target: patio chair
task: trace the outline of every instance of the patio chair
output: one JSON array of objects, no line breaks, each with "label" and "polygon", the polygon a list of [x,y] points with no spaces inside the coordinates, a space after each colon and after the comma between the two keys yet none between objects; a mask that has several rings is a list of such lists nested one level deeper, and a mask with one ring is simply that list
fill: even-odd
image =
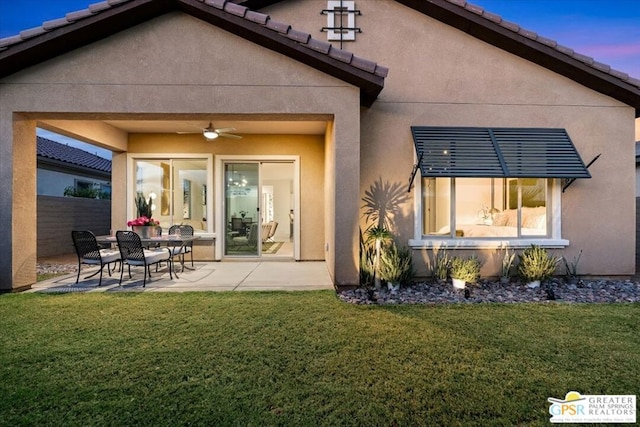
[{"label": "patio chair", "polygon": [[109,276],[111,276],[111,264],[117,264],[121,258],[119,251],[112,249],[102,249],[98,244],[95,235],[90,231],[73,231],[72,232],[72,238],[78,259],[78,271],[76,281],[78,284],[81,271],[82,264],[93,265],[100,265],[100,270],[84,278],[90,278],[99,273],[100,275],[98,286],[101,286],[102,274],[105,265],[107,267]]},{"label": "patio chair", "polygon": [[[172,225],[169,230],[169,235],[173,235],[178,234],[182,237],[194,235],[194,228],[190,225]],[[182,252],[182,261],[184,264],[184,254],[190,253],[191,259],[191,266],[194,267],[193,256],[193,242],[189,242],[182,245],[181,248],[177,248]]]},{"label": "patio chair", "polygon": [[271,228],[270,228],[267,240],[271,242],[274,242],[273,237],[275,234],[278,224],[278,222],[274,221],[272,221],[271,224]]},{"label": "patio chair", "polygon": [[261,238],[263,243],[268,242],[273,242],[273,237],[277,228],[278,224],[276,221],[269,221],[269,222],[262,225],[261,236]]},{"label": "patio chair", "polygon": [[[129,278],[131,278],[131,266],[143,266],[145,273],[143,283],[144,288],[146,285],[147,274],[151,279],[151,272],[149,266],[167,261],[171,280],[173,279],[172,270],[172,259],[171,252],[162,247],[161,250],[152,250],[144,248],[138,234],[132,231],[116,231],[116,237],[122,261],[128,265]],[[124,268],[121,268],[120,285],[122,281]]]},{"label": "patio chair", "polygon": [[269,237],[269,233],[272,227],[272,222],[266,222],[268,223],[263,223],[261,227],[261,238],[263,243],[267,241]]}]

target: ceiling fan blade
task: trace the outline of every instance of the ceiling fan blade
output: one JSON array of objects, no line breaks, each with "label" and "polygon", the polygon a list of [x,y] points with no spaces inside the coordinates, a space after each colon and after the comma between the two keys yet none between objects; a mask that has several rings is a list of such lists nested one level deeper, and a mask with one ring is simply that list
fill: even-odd
[{"label": "ceiling fan blade", "polygon": [[180,134],[198,134],[202,132],[189,132],[179,131],[175,133]]},{"label": "ceiling fan blade", "polygon": [[229,127],[231,128],[221,128],[217,129],[216,127],[216,132],[221,133],[233,132],[237,129]]},{"label": "ceiling fan blade", "polygon": [[224,137],[234,139],[242,139],[242,136],[237,135],[233,134],[225,133],[218,132],[218,133],[220,137]]}]

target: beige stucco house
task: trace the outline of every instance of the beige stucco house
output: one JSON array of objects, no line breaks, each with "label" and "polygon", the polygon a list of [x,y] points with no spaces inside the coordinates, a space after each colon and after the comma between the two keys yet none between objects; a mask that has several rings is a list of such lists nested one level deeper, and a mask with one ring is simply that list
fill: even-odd
[{"label": "beige stucco house", "polygon": [[[640,113],[640,81],[460,0],[295,1],[253,0],[108,0],[0,41],[0,227],[5,238],[0,240],[0,287],[4,290],[20,289],[35,282],[36,244],[36,126],[55,131],[113,150],[112,229],[122,229],[135,214],[135,195],[156,196],[154,216],[166,227],[174,223],[190,223],[201,237],[196,248],[196,259],[226,262],[241,257],[261,257],[260,249],[244,253],[234,250],[231,220],[242,212],[254,223],[278,220],[291,230],[291,262],[324,260],[337,287],[359,283],[359,231],[372,224],[363,214],[372,200],[388,209],[388,222],[398,242],[411,247],[418,275],[427,275],[433,247],[477,253],[484,262],[483,275],[497,275],[500,266],[495,251],[506,244],[518,249],[536,243],[571,256],[582,250],[581,273],[605,276],[627,276],[635,273],[634,120]],[[201,131],[210,124],[231,136],[206,140]],[[409,179],[417,162],[417,174],[409,188]]]}]

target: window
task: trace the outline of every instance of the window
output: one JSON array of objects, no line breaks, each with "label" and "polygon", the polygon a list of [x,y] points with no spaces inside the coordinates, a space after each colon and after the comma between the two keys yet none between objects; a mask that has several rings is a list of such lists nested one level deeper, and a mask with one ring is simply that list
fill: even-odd
[{"label": "window", "polygon": [[410,241],[411,246],[429,246],[432,240],[454,239],[457,245],[470,247],[489,244],[491,240],[497,241],[510,240],[516,244],[541,243],[565,246],[568,242],[560,238],[561,205],[561,179],[591,178],[566,130],[542,128],[489,128],[412,126],[412,132],[418,161],[415,170],[420,170],[421,176],[415,240]]},{"label": "window", "polygon": [[352,41],[355,40],[355,34],[356,30],[355,25],[355,14],[356,14],[354,1],[338,0],[339,1],[329,0],[326,11],[327,15],[327,27],[323,27],[328,31],[328,40]]},{"label": "window", "polygon": [[[195,231],[205,232],[209,231],[207,216],[206,189],[210,174],[209,169],[210,160],[206,158],[138,158],[133,160],[133,166],[135,173],[135,181],[132,185],[130,199],[133,200],[135,195],[141,194],[147,199],[152,198],[152,209],[153,217],[158,220],[163,228],[167,228],[175,224],[187,224],[193,226]],[[131,203],[132,217],[136,215],[135,203]]]},{"label": "window", "polygon": [[422,179],[422,236],[429,238],[475,239],[500,238],[545,238],[550,236],[550,229],[548,221],[550,209],[550,180],[542,178],[433,178],[427,177]]}]

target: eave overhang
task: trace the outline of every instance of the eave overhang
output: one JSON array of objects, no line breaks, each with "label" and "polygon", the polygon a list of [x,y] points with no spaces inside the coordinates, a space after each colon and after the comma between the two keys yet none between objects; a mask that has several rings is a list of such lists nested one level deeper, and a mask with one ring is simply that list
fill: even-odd
[{"label": "eave overhang", "polygon": [[321,42],[310,45],[304,43],[313,40],[304,33],[292,30],[290,26],[272,22],[268,16],[254,13],[251,18],[265,18],[263,23],[258,19],[252,20],[244,17],[250,10],[233,2],[224,0],[121,0],[111,0],[90,6],[85,15],[80,14],[75,22],[64,21],[57,28],[55,20],[49,23],[49,28],[38,28],[24,32],[28,37],[16,36],[19,42],[0,45],[0,79],[31,66],[38,64],[73,50],[90,44],[169,12],[176,10],[186,13],[254,43],[294,59],[359,88],[361,106],[370,107],[382,90],[388,69]]},{"label": "eave overhang", "polygon": [[[505,22],[498,16],[486,13],[480,8],[471,6],[465,0],[395,0],[400,3],[501,49],[544,67],[605,95],[609,96],[635,108],[635,116],[640,118],[640,86],[633,84],[638,80],[629,78],[621,72],[619,76],[610,67],[596,62],[591,58],[577,54],[570,49],[558,45],[553,41],[537,37],[535,33],[522,31],[517,25]],[[628,81],[622,80],[626,76]]]}]

